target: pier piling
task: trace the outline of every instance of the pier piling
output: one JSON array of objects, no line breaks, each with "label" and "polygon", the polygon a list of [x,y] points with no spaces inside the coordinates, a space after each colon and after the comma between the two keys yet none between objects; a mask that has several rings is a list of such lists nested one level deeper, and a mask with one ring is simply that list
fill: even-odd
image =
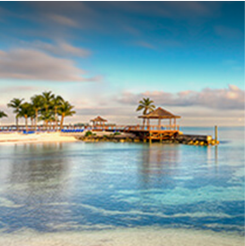
[{"label": "pier piling", "polygon": [[218,129],[216,124],[215,126],[215,142],[217,142],[218,138]]}]

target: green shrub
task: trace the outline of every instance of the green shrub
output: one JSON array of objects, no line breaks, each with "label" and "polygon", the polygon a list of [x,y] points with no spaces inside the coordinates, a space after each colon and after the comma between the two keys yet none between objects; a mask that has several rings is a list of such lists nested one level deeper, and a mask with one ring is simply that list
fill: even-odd
[{"label": "green shrub", "polygon": [[85,137],[87,137],[92,135],[94,134],[90,131],[88,131],[85,133]]}]

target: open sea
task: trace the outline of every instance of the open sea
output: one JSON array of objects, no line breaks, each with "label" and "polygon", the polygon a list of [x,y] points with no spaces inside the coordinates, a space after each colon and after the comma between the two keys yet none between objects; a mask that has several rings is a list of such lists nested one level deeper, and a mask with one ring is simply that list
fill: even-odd
[{"label": "open sea", "polygon": [[[220,127],[218,132],[220,142],[219,146],[196,146],[169,144],[125,143],[112,143],[108,142],[92,143],[76,142],[72,143],[0,144],[0,245],[56,245],[86,245],[90,246],[115,245],[150,245],[154,246],[177,245],[244,245],[245,232],[244,227],[244,186],[245,182],[244,157],[244,127],[224,128]],[[214,135],[213,128],[186,128],[180,129],[185,133]]]}]

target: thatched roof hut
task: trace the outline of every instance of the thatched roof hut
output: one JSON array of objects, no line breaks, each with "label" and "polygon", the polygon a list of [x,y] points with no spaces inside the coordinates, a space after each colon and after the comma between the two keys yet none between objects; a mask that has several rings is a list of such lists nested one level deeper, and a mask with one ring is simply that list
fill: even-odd
[{"label": "thatched roof hut", "polygon": [[94,119],[90,120],[92,122],[107,122],[107,120],[102,118],[103,117],[98,116]]},{"label": "thatched roof hut", "polygon": [[138,118],[149,119],[169,119],[176,118],[180,118],[182,117],[173,114],[166,110],[161,108],[162,107],[158,107],[157,109],[145,115],[138,116],[140,117]]},{"label": "thatched roof hut", "polygon": [[[143,118],[143,125],[145,125],[145,121],[147,118],[147,125],[150,126],[150,119],[158,119],[158,123],[159,129],[161,126],[161,120],[164,119],[169,119],[169,127],[175,129],[176,127],[176,119],[182,117],[175,115],[170,112],[166,110],[161,108],[162,107],[158,107],[157,109],[145,115],[142,115],[137,118]],[[172,119],[174,119],[174,123],[172,126]]]},{"label": "thatched roof hut", "polygon": [[94,126],[97,125],[104,125],[105,123],[106,121],[107,123],[107,120],[102,118],[103,117],[98,116],[94,119],[90,120],[93,124]]}]

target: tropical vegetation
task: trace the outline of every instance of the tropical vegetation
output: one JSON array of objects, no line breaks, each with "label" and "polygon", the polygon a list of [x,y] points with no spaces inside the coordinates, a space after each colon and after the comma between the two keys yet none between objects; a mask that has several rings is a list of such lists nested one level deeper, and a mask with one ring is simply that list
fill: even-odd
[{"label": "tropical vegetation", "polygon": [[0,119],[4,117],[7,117],[7,115],[4,111],[0,111]]},{"label": "tropical vegetation", "polygon": [[143,98],[143,99],[139,101],[139,104],[136,110],[137,111],[139,111],[143,110],[143,114],[146,115],[148,113],[152,112],[155,108],[154,102],[151,100],[149,99],[151,98]]},{"label": "tropical vegetation", "polygon": [[[12,99],[7,106],[13,108],[14,114],[15,112],[16,124],[18,130],[18,122],[19,118],[25,118],[25,126],[27,131],[29,130],[28,123],[29,119],[31,122],[31,128],[37,131],[38,122],[43,122],[43,125],[45,125],[46,130],[49,129],[62,130],[64,123],[65,117],[71,116],[76,113],[73,109],[74,107],[69,102],[64,100],[61,96],[57,96],[50,91],[48,92],[44,92],[39,95],[35,95],[31,98],[30,102],[24,102],[24,99],[20,99],[16,98]],[[1,118],[1,113],[0,116]]]},{"label": "tropical vegetation", "polygon": [[[150,100],[150,98],[143,98],[143,99],[139,101],[139,104],[136,110],[136,111],[140,111],[143,110],[143,115],[145,115],[151,112],[155,109],[156,105],[155,107],[154,102],[153,100]],[[143,125],[145,125],[145,119],[143,119]]]},{"label": "tropical vegetation", "polygon": [[20,111],[20,107],[22,103],[22,101],[25,99],[21,99],[15,98],[11,100],[10,103],[7,104],[7,106],[12,108],[14,109],[13,112],[17,115],[15,116],[16,120],[16,126],[18,131],[18,120]]}]

